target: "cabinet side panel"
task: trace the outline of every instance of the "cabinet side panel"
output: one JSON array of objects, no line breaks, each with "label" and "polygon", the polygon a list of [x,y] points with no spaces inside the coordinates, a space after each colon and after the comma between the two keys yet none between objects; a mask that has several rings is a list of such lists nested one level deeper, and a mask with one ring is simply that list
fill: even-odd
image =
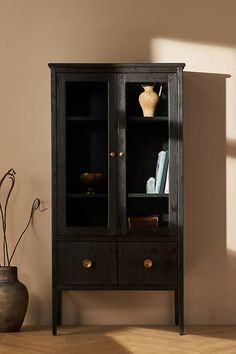
[{"label": "cabinet side panel", "polygon": [[52,316],[53,330],[53,334],[56,334],[57,318],[57,247],[56,243],[57,221],[57,152],[57,128],[56,113],[57,109],[56,106],[57,104],[56,73],[55,69],[51,69],[51,139],[52,143],[51,148],[51,176],[52,210]]},{"label": "cabinet side panel", "polygon": [[184,333],[184,241],[183,239],[184,235],[183,231],[184,219],[184,192],[183,188],[184,184],[183,175],[183,72],[182,68],[178,68],[178,122],[178,212],[178,236],[179,240],[178,263],[178,275],[179,273],[178,281],[179,303],[179,319],[180,333]]}]

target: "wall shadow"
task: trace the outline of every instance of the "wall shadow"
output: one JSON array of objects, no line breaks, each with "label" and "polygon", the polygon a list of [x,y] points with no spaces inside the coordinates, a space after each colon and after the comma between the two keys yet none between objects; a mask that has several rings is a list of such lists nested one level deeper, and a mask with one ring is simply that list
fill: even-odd
[{"label": "wall shadow", "polygon": [[[184,75],[184,111],[185,169],[185,260],[186,320],[189,324],[193,318],[195,323],[202,323],[204,318],[204,324],[219,323],[229,315],[230,319],[230,308],[228,304],[233,304],[227,291],[227,275],[229,271],[228,256],[226,248],[226,145],[226,80],[230,75],[187,72]],[[233,261],[235,268],[236,262],[236,257]]]}]

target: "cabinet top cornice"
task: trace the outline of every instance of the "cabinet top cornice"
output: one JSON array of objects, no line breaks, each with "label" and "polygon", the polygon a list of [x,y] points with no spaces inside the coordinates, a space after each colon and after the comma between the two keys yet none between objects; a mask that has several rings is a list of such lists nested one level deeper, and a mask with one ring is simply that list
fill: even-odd
[{"label": "cabinet top cornice", "polygon": [[55,69],[59,72],[67,71],[72,72],[76,70],[90,72],[97,71],[98,70],[106,72],[115,73],[121,73],[128,72],[126,73],[139,72],[176,72],[178,67],[182,69],[185,67],[185,63],[49,63],[48,65],[51,69]]}]

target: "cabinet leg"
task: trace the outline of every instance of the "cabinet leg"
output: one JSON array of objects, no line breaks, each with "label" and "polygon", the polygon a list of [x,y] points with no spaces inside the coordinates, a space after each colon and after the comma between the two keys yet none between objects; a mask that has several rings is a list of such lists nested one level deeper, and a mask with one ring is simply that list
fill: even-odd
[{"label": "cabinet leg", "polygon": [[180,335],[184,335],[184,322],[182,316],[183,315],[180,315],[179,324],[179,333]]},{"label": "cabinet leg", "polygon": [[175,312],[175,325],[178,326],[179,324],[179,301],[178,290],[175,290],[174,292],[174,296]]},{"label": "cabinet leg", "polygon": [[57,320],[58,312],[58,306],[57,295],[57,291],[53,289],[52,298],[52,333],[54,336],[57,335],[57,326],[58,318]]},{"label": "cabinet leg", "polygon": [[57,325],[61,325],[62,315],[62,291],[58,290],[57,293]]},{"label": "cabinet leg", "polygon": [[56,336],[57,334],[57,325],[53,324],[52,328],[52,332],[53,336]]},{"label": "cabinet leg", "polygon": [[183,289],[180,289],[178,296],[179,295],[178,303],[179,309],[178,308],[179,318],[179,334],[182,335],[184,334],[184,312],[183,299],[184,301],[183,296]]}]

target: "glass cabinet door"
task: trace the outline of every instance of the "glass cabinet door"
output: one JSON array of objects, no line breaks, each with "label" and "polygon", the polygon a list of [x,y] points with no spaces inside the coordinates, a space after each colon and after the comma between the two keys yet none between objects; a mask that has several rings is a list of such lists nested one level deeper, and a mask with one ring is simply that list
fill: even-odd
[{"label": "glass cabinet door", "polygon": [[175,74],[161,73],[159,74],[135,74],[119,75],[119,100],[121,104],[119,116],[119,133],[118,185],[120,189],[118,196],[120,234],[134,233],[165,234],[175,233],[177,225],[177,160],[176,156],[177,148],[177,102],[176,97],[177,87]]},{"label": "glass cabinet door", "polygon": [[112,75],[86,74],[60,74],[58,81],[58,100],[59,104],[57,108],[58,126],[57,124],[58,152],[57,163],[59,171],[58,192],[58,231],[62,234],[106,234],[115,233],[116,229],[116,159],[112,158],[116,148],[116,127],[114,107],[111,102],[114,96],[114,80]]}]

